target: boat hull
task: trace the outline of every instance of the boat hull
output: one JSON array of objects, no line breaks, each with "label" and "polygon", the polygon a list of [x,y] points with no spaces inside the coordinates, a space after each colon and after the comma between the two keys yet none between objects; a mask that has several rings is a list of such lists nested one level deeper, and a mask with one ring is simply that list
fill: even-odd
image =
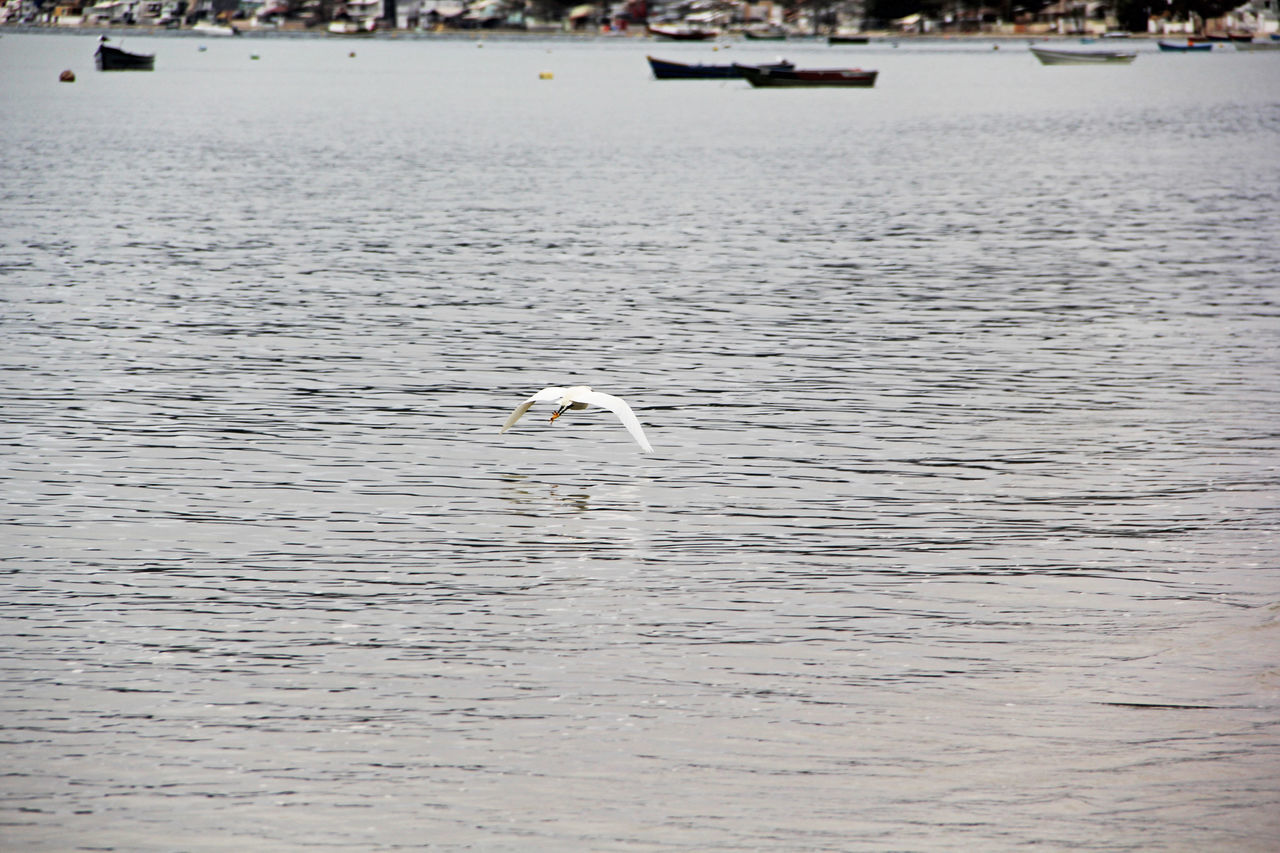
[{"label": "boat hull", "polygon": [[848,69],[773,69],[762,67],[735,65],[746,79],[755,87],[822,87],[867,88],[874,86],[878,73],[874,70]]},{"label": "boat hull", "polygon": [[1133,62],[1136,57],[1136,52],[1124,51],[1076,50],[1068,50],[1033,47],[1029,49],[1043,65],[1066,65],[1127,64]]},{"label": "boat hull", "polygon": [[715,30],[679,29],[671,29],[655,26],[649,26],[648,31],[651,35],[672,40],[685,41],[702,41],[716,38],[719,33]]},{"label": "boat hull", "polygon": [[[656,79],[662,80],[691,79],[739,79],[743,76],[738,65],[720,65],[688,64],[659,59],[651,56],[646,56]],[[775,69],[787,69],[795,67],[790,63],[783,62],[760,67]]]},{"label": "boat hull", "polygon": [[1170,52],[1207,52],[1212,50],[1214,46],[1212,43],[1172,43],[1164,41],[1159,41],[1158,46],[1161,51]]},{"label": "boat hull", "polygon": [[154,70],[155,56],[130,53],[120,49],[100,44],[95,54],[95,64],[99,71],[121,71],[128,70],[149,71]]}]

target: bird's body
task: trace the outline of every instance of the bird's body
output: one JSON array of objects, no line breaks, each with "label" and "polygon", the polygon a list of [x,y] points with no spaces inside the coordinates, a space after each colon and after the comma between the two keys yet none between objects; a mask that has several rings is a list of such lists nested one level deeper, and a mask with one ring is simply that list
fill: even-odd
[{"label": "bird's body", "polygon": [[567,410],[581,410],[593,405],[608,409],[616,415],[645,452],[654,452],[645,436],[641,424],[628,404],[619,397],[594,391],[589,386],[553,387],[543,388],[520,404],[507,419],[500,431],[504,432],[514,425],[536,402],[557,400],[557,409],[551,417],[552,422]]}]

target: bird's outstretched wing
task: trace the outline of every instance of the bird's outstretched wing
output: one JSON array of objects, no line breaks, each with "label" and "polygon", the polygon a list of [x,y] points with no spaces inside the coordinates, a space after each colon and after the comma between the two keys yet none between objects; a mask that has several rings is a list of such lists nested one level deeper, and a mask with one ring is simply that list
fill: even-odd
[{"label": "bird's outstretched wing", "polygon": [[599,392],[592,391],[576,395],[578,401],[608,409],[614,413],[645,452],[653,452],[653,448],[649,444],[638,419],[628,404],[623,400],[615,396]]},{"label": "bird's outstretched wing", "polygon": [[519,405],[508,418],[500,430],[501,434],[514,425],[536,402],[548,400],[558,400],[563,397],[567,389],[563,387],[547,387],[537,392]]}]

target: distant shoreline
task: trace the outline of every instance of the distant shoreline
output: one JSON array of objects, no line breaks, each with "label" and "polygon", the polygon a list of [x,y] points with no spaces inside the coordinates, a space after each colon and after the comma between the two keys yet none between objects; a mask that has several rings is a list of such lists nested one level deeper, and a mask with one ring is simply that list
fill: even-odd
[{"label": "distant shoreline", "polygon": [[[409,40],[498,40],[547,39],[571,41],[641,41],[664,44],[714,44],[725,40],[753,42],[738,33],[731,33],[703,42],[679,42],[652,35],[639,27],[633,32],[612,32],[532,31],[512,29],[447,30],[442,32],[410,30],[385,30],[355,35],[343,35],[331,33],[322,28],[244,28],[235,36],[214,35],[191,28],[175,28],[141,25],[84,26],[62,26],[55,24],[0,24],[0,34],[143,35],[229,40],[239,38],[325,39],[351,42]],[[868,38],[871,43],[896,42],[957,42],[986,41],[1007,42],[1076,41],[1083,38],[1102,39],[1101,35],[1042,33],[972,33],[938,34],[896,33],[887,31],[869,31],[856,35]],[[826,43],[830,34],[788,36],[786,40],[760,41],[759,46],[783,43]],[[1181,34],[1131,33],[1128,38],[1105,40],[1117,42],[1186,37]],[[858,47],[851,44],[837,47]]]}]

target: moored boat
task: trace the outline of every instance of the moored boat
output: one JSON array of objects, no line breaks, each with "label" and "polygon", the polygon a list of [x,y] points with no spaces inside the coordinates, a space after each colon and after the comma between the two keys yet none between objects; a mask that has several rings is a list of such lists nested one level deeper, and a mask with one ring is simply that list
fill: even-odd
[{"label": "moored boat", "polygon": [[845,68],[811,69],[759,67],[734,64],[753,87],[856,87],[865,88],[874,86],[879,71]]},{"label": "moored boat", "polygon": [[689,27],[668,27],[650,24],[647,28],[649,33],[656,36],[673,40],[698,41],[712,39],[719,34],[717,30],[707,30]]},{"label": "moored boat", "polygon": [[787,33],[784,29],[773,27],[753,30],[751,29],[743,30],[742,35],[749,40],[771,40],[778,41],[787,39]]},{"label": "moored boat", "polygon": [[155,54],[148,55],[131,53],[107,44],[107,37],[101,35],[95,55],[95,65],[101,71],[138,70],[154,70]]},{"label": "moored boat", "polygon": [[1133,62],[1137,52],[1129,51],[1091,49],[1087,50],[1072,50],[1031,46],[1030,50],[1043,65],[1088,64],[1127,64]]},{"label": "moored boat", "polygon": [[1237,50],[1250,51],[1280,50],[1280,40],[1270,40],[1266,41],[1248,41],[1250,42],[1239,41],[1233,42],[1234,46]]},{"label": "moored boat", "polygon": [[849,35],[833,34],[828,37],[828,45],[868,45],[870,40],[868,36],[860,35]]},{"label": "moored boat", "polygon": [[376,21],[371,19],[367,21],[360,21],[352,19],[330,21],[326,30],[332,35],[349,36],[361,36],[372,35],[376,29]]},{"label": "moored boat", "polygon": [[[690,64],[664,60],[651,56],[646,56],[656,79],[662,80],[683,79],[738,79],[743,77],[738,65]],[[782,69],[794,69],[794,64],[780,59],[777,63],[768,64],[760,67]]]},{"label": "moored boat", "polygon": [[1172,42],[1160,40],[1157,45],[1161,51],[1170,52],[1204,52],[1211,51],[1214,46],[1212,43],[1199,43],[1189,40],[1185,42]]},{"label": "moored boat", "polygon": [[190,29],[191,32],[206,36],[229,37],[241,35],[239,29],[234,26],[228,25],[224,25],[203,21],[193,25]]}]

